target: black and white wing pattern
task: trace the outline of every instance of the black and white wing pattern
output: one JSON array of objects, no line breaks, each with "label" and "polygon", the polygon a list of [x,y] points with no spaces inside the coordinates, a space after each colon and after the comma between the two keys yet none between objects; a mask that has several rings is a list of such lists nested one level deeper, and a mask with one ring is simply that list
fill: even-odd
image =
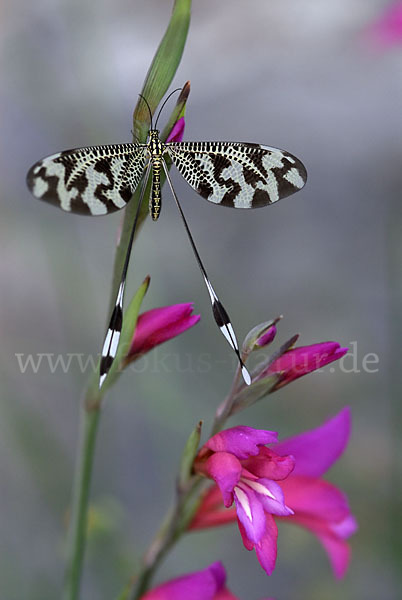
[{"label": "black and white wing pattern", "polygon": [[166,144],[166,150],[182,176],[201,196],[214,203],[243,209],[262,207],[273,203],[298,191],[305,185],[307,178],[306,169],[299,159],[285,151],[259,144],[236,142],[172,142]]},{"label": "black and white wing pattern", "polygon": [[104,215],[118,210],[124,207],[131,198],[142,177],[147,159],[146,152],[147,146],[142,144],[128,143],[88,147],[64,151],[45,158],[32,166],[27,175],[27,185],[35,197],[55,205],[68,212],[91,215]]}]

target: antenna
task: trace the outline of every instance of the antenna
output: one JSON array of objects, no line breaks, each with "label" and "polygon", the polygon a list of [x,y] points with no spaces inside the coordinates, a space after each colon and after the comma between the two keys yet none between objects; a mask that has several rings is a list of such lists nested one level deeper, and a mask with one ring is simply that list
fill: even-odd
[{"label": "antenna", "polygon": [[148,109],[150,118],[151,129],[153,129],[152,118],[152,114],[148,101],[146,99],[142,94],[138,94],[143,100],[145,103]]},{"label": "antenna", "polygon": [[164,101],[158,113],[157,118],[155,124],[155,128],[156,128],[159,118],[160,115],[165,105],[172,95],[177,92],[182,90],[182,88],[177,88],[170,93]]}]

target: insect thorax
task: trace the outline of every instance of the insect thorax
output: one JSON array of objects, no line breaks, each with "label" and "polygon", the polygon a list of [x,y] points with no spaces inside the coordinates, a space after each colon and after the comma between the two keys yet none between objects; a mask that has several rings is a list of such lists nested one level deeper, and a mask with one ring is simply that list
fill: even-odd
[{"label": "insect thorax", "polygon": [[159,130],[150,129],[149,131],[148,150],[151,156],[151,160],[157,157],[161,157],[165,150],[165,146],[159,137]]}]

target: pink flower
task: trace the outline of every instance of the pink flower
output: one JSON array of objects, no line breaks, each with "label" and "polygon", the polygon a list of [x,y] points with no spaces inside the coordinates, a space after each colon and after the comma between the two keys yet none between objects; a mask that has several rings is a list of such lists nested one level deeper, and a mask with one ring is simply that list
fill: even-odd
[{"label": "pink flower", "polygon": [[382,16],[373,23],[368,30],[369,35],[378,46],[387,47],[402,43],[402,1],[398,1],[387,7]]},{"label": "pink flower", "polygon": [[277,373],[283,375],[274,388],[277,389],[300,377],[318,369],[344,356],[348,350],[347,348],[341,348],[339,344],[335,342],[325,342],[321,343],[293,348],[287,351],[272,362],[258,377],[259,379]]},{"label": "pink flower", "polygon": [[[194,464],[195,470],[213,479],[219,488],[225,507],[230,507],[234,502],[238,524],[245,547],[250,550],[255,548],[258,560],[267,573],[271,574],[275,567],[277,528],[272,515],[287,516],[294,513],[285,503],[281,486],[276,482],[287,477],[294,468],[294,459],[290,456],[280,456],[264,446],[277,442],[277,436],[275,432],[254,429],[249,427],[238,426],[216,434],[203,446],[197,456]],[[200,525],[196,522],[193,526]]]},{"label": "pink flower", "polygon": [[286,521],[300,525],[308,529],[317,536],[328,554],[335,576],[340,579],[346,572],[350,558],[350,548],[345,540],[357,530],[357,524],[350,511],[346,498],[342,492],[321,477],[343,452],[348,442],[350,431],[350,410],[346,408],[336,416],[317,428],[278,443],[271,444],[270,449],[263,446],[257,456],[242,461],[242,467],[246,473],[249,469],[257,477],[266,477],[271,466],[271,452],[275,459],[274,464],[279,466],[281,458],[288,465],[294,461],[294,468],[289,470],[288,477],[283,470],[280,485],[282,496],[282,505],[286,507],[288,515],[266,510],[266,528],[258,544],[253,543],[248,536],[236,507],[225,510],[222,501],[222,492],[216,485],[209,489],[191,525],[193,529],[215,526],[238,520],[244,544],[250,550],[255,547],[259,561],[269,575],[275,566],[277,529],[272,514]]},{"label": "pink flower", "polygon": [[139,315],[133,339],[126,360],[127,364],[128,363],[166,341],[171,339],[182,333],[197,323],[200,319],[200,315],[192,315],[193,303],[184,303],[158,308],[156,308]]},{"label": "pink flower", "polygon": [[185,126],[185,121],[184,117],[180,117],[176,122],[169,134],[166,141],[169,142],[181,142],[183,137]]},{"label": "pink flower", "polygon": [[226,576],[225,570],[221,562],[215,562],[205,569],[182,576],[167,582],[146,593],[140,600],[237,600],[237,597],[232,594],[225,586]]}]

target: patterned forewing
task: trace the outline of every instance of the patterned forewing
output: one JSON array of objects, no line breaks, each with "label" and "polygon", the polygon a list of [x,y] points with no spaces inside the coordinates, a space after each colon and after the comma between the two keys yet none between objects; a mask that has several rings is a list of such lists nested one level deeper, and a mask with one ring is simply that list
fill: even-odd
[{"label": "patterned forewing", "polygon": [[167,152],[184,178],[201,196],[214,203],[237,208],[256,208],[271,204],[300,190],[305,184],[307,177],[306,169],[299,159],[285,151],[257,144],[236,142],[182,142],[166,144]]},{"label": "patterned forewing", "polygon": [[27,184],[35,197],[58,206],[65,211],[82,214],[95,215],[104,215],[118,210],[124,207],[131,198],[142,177],[146,161],[146,146],[141,144],[121,144],[89,147],[64,151],[43,159],[32,166],[27,175]]}]

